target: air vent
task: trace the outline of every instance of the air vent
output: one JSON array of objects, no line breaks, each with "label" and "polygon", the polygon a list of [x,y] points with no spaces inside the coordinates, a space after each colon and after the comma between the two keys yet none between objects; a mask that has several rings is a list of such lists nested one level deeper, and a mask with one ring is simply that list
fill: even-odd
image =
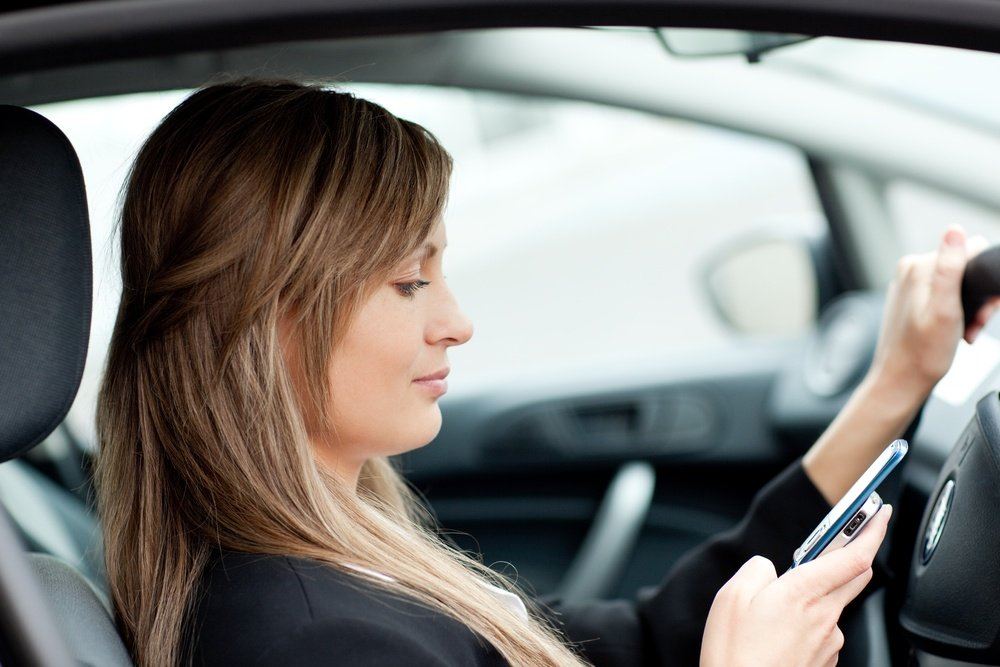
[{"label": "air vent", "polygon": [[633,403],[615,405],[602,405],[573,408],[573,414],[580,427],[588,434],[626,433],[633,433],[638,427],[640,414],[638,406]]}]

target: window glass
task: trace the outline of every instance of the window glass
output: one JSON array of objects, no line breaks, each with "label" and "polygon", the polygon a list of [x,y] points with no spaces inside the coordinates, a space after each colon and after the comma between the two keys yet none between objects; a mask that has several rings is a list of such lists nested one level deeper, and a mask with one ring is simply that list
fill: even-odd
[{"label": "window glass", "polygon": [[[739,335],[725,325],[707,296],[706,263],[739,238],[750,244],[757,232],[800,235],[816,233],[825,226],[802,154],[783,144],[697,124],[581,102],[530,98],[450,88],[352,84],[349,89],[431,129],[453,155],[456,164],[445,218],[450,242],[444,257],[445,274],[460,304],[475,326],[470,343],[450,351],[452,392],[560,368],[661,358],[730,344]],[[115,239],[111,236],[119,192],[134,154],[154,126],[189,90],[74,101],[35,107],[65,131],[80,155],[90,198],[95,268],[95,304],[90,353],[80,394],[70,413],[70,426],[85,440],[92,439],[94,401],[120,292]],[[810,300],[795,298],[780,306],[773,319],[808,324]],[[744,285],[738,297],[745,315],[753,315],[755,292]],[[779,260],[759,264],[761,285],[768,285],[768,266]]]},{"label": "window glass", "polygon": [[985,236],[993,243],[1000,242],[1000,211],[977,204],[953,195],[908,181],[897,180],[889,184],[886,191],[886,199],[890,216],[900,242],[900,249],[903,254],[933,250],[940,242],[941,235],[949,224],[956,223],[962,225],[970,236],[980,234]]}]

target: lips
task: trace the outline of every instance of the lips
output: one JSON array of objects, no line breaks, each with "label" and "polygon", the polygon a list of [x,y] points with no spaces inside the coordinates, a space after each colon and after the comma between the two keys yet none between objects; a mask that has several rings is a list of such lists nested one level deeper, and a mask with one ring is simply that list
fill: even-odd
[{"label": "lips", "polygon": [[450,371],[450,367],[445,367],[431,374],[415,379],[415,381],[442,380],[446,378]]},{"label": "lips", "polygon": [[435,398],[439,397],[448,391],[447,380],[445,379],[449,372],[450,368],[446,367],[445,368],[413,381],[414,384],[422,389],[427,391]]}]

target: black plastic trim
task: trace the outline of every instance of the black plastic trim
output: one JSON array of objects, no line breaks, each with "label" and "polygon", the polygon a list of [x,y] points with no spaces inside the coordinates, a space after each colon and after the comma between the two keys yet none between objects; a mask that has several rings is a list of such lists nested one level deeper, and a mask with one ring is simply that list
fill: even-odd
[{"label": "black plastic trim", "polygon": [[989,0],[561,0],[290,0],[249,0],[224,2],[203,0],[108,0],[49,6],[0,14],[0,74],[129,57],[173,54],[242,45],[303,39],[494,27],[619,26],[623,25],[733,28],[925,43],[1000,52],[1000,2]]}]

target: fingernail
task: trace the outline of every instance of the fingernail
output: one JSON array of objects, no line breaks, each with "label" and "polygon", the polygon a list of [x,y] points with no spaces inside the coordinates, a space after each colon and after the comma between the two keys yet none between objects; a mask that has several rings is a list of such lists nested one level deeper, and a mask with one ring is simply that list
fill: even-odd
[{"label": "fingernail", "polygon": [[945,240],[947,244],[954,246],[961,246],[963,242],[962,234],[957,227],[949,227],[945,235]]},{"label": "fingernail", "polygon": [[892,505],[890,504],[885,504],[883,508],[887,513],[887,518],[891,517],[893,509]]}]

